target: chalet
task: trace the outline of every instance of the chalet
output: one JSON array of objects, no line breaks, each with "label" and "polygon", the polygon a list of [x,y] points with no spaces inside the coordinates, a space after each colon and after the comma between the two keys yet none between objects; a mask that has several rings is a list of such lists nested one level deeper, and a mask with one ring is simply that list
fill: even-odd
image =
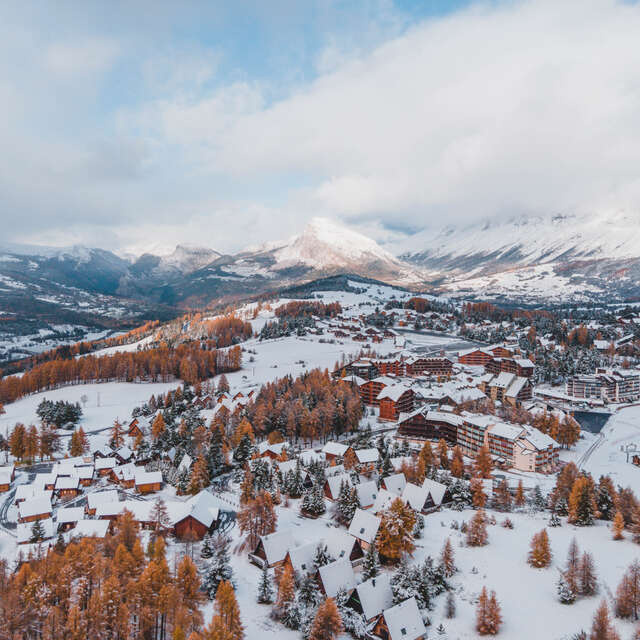
[{"label": "chalet", "polygon": [[75,468],[75,474],[78,478],[81,486],[85,487],[89,486],[93,483],[94,475],[94,469],[93,465],[89,466],[83,466]]},{"label": "chalet", "polygon": [[403,492],[402,497],[403,501],[406,503],[418,514],[427,512],[429,508],[433,506],[428,504],[429,491],[425,488],[411,483],[407,483]]},{"label": "chalet", "polygon": [[380,411],[379,416],[381,420],[397,421],[400,414],[411,412],[414,407],[414,397],[415,395],[413,390],[401,384],[397,384],[392,386],[388,386],[381,390],[377,398]]},{"label": "chalet", "polygon": [[332,528],[326,534],[324,538],[324,542],[328,552],[331,557],[337,560],[344,559],[349,559],[354,567],[361,563],[364,557],[364,552],[359,541],[344,530]]},{"label": "chalet", "polygon": [[257,448],[258,450],[258,456],[262,458],[268,458],[272,460],[282,460],[283,454],[288,444],[284,442],[276,443],[271,443],[264,441],[259,444]]},{"label": "chalet", "polygon": [[387,609],[380,615],[372,629],[373,635],[384,640],[420,640],[426,637],[426,629],[414,596],[399,604]]},{"label": "chalet", "polygon": [[87,495],[86,511],[88,515],[96,515],[96,511],[98,506],[109,503],[116,503],[119,501],[118,490],[108,490],[106,491],[94,492]]},{"label": "chalet", "polygon": [[371,481],[360,483],[354,486],[355,487],[361,509],[367,509],[373,506],[377,496],[378,490],[376,482],[372,480]]},{"label": "chalet", "polygon": [[385,489],[390,493],[398,496],[402,495],[403,490],[406,485],[406,479],[404,473],[398,473],[385,477],[381,479],[381,488]]},{"label": "chalet", "polygon": [[135,475],[137,467],[132,463],[129,463],[117,466],[111,469],[109,477],[110,481],[121,486],[122,487],[132,489],[135,485]]},{"label": "chalet", "polygon": [[193,462],[192,457],[185,453],[182,458],[178,466],[177,471],[179,473],[184,472],[188,472],[191,468]]},{"label": "chalet", "polygon": [[23,485],[17,485],[14,497],[14,503],[17,507],[23,501],[40,497],[47,498],[51,501],[53,494],[53,490],[44,490],[41,485],[33,483],[29,484]]},{"label": "chalet", "polygon": [[356,588],[348,602],[349,606],[364,616],[365,620],[369,623],[382,614],[384,610],[389,609],[393,604],[393,593],[391,588],[389,574],[382,573],[377,576],[359,584]]},{"label": "chalet", "polygon": [[321,453],[324,453],[326,461],[331,465],[335,464],[337,458],[343,458],[346,453],[350,448],[349,446],[338,442],[328,441],[324,446]]},{"label": "chalet", "polygon": [[334,598],[340,589],[345,589],[349,596],[356,586],[356,579],[352,564],[347,558],[343,560],[337,560],[319,568],[318,573],[318,580],[321,591],[327,597]]},{"label": "chalet", "polygon": [[144,436],[144,434],[139,421],[138,418],[134,418],[129,424],[127,431],[127,435],[135,439]]},{"label": "chalet", "polygon": [[425,510],[428,512],[437,508],[444,504],[447,504],[451,502],[451,497],[448,486],[428,478],[423,481],[422,488],[427,491],[427,499],[425,503]]},{"label": "chalet", "polygon": [[315,574],[317,569],[314,563],[315,554],[318,547],[323,545],[323,543],[311,542],[297,547],[293,547],[288,550],[284,560],[284,565],[288,565],[298,576],[302,577],[308,574]]},{"label": "chalet", "polygon": [[12,470],[8,467],[0,467],[0,492],[6,492],[10,490],[11,484],[13,480],[13,475]]},{"label": "chalet", "polygon": [[57,477],[54,491],[57,496],[61,498],[71,498],[77,496],[80,492],[80,479],[76,476],[67,477],[65,476]]},{"label": "chalet", "polygon": [[[279,462],[277,467],[283,479],[286,477],[287,473],[295,473],[298,466],[298,460],[288,460],[283,462]],[[309,488],[313,485],[313,481],[308,471],[301,466],[300,471],[304,488]]]},{"label": "chalet", "polygon": [[105,538],[109,529],[110,523],[108,520],[94,520],[80,519],[76,525],[68,534],[69,539],[74,538]]},{"label": "chalet", "polygon": [[368,448],[366,449],[359,449],[354,451],[358,465],[359,471],[373,470],[379,459],[379,452],[377,448]]},{"label": "chalet", "polygon": [[91,451],[94,459],[103,458],[109,458],[113,456],[113,452],[111,448],[105,445],[103,445]]},{"label": "chalet", "polygon": [[117,465],[117,461],[115,457],[100,457],[95,459],[95,469],[98,475],[104,477],[109,476],[112,469],[114,469]]},{"label": "chalet", "polygon": [[366,551],[374,541],[378,531],[381,522],[380,518],[368,512],[361,509],[357,509],[352,519],[348,532],[351,535],[359,541],[363,551]]},{"label": "chalet", "polygon": [[440,378],[448,378],[452,375],[453,363],[449,358],[442,356],[412,356],[406,360],[405,364],[406,368],[406,375],[413,376],[418,376],[431,375]]},{"label": "chalet", "polygon": [[520,377],[513,373],[502,372],[496,376],[483,377],[480,386],[483,392],[487,394],[494,402],[501,402],[515,406],[520,406],[520,404],[532,398],[532,385],[529,379],[524,377]]},{"label": "chalet", "polygon": [[84,507],[69,507],[58,509],[56,515],[57,531],[66,531],[76,526],[79,521],[84,519]]},{"label": "chalet", "polygon": [[379,376],[371,380],[367,380],[364,384],[360,385],[359,390],[360,396],[363,403],[370,406],[377,406],[379,403],[379,396],[383,389],[386,387],[394,385],[398,382],[397,378],[388,376]]},{"label": "chalet", "polygon": [[[17,524],[16,533],[17,544],[24,544],[32,542],[33,534],[33,521],[23,522]],[[42,540],[52,539],[55,534],[55,526],[52,518],[50,517],[45,519],[40,520],[42,526],[43,532]]]},{"label": "chalet", "polygon": [[351,476],[348,472],[342,474],[336,475],[326,478],[324,486],[324,494],[327,499],[334,501],[339,497],[340,489],[343,482],[350,486],[352,485]]},{"label": "chalet", "polygon": [[339,465],[329,466],[324,469],[326,479],[327,478],[344,474],[346,470],[343,463]]},{"label": "chalet", "polygon": [[134,481],[135,490],[139,493],[143,494],[160,491],[162,487],[163,480],[161,471],[151,471],[149,472],[140,467],[136,467]]},{"label": "chalet", "polygon": [[441,411],[433,411],[423,407],[406,414],[401,415],[398,421],[398,435],[410,438],[421,439],[436,440],[443,439],[450,444],[456,444],[457,440],[457,432],[459,427],[463,421],[461,417],[453,413]]},{"label": "chalet", "polygon": [[293,537],[290,528],[282,531],[276,532],[265,536],[261,536],[255,549],[249,555],[249,560],[255,564],[262,568],[266,567],[270,568],[283,563],[287,554],[288,550],[294,546]]},{"label": "chalet", "polygon": [[37,520],[43,520],[51,517],[53,512],[51,501],[49,496],[41,496],[23,500],[18,507],[18,523],[28,523]]},{"label": "chalet", "polygon": [[396,494],[392,493],[385,489],[380,488],[373,506],[370,511],[375,514],[388,510],[395,499],[400,498],[402,501],[402,498]]},{"label": "chalet", "polygon": [[125,464],[133,460],[134,456],[133,452],[128,446],[123,446],[118,449],[115,453],[116,459],[119,465]]},{"label": "chalet", "polygon": [[[38,486],[43,490],[51,491],[55,490],[55,486],[58,475],[65,475],[70,476],[74,472],[73,468],[66,468],[70,473],[60,473],[61,468],[58,468],[58,470],[47,473],[37,473],[34,478],[32,484]],[[59,465],[54,465],[54,470],[57,466]]]},{"label": "chalet", "polygon": [[497,355],[487,349],[477,348],[472,348],[458,353],[458,362],[465,365],[472,366],[486,366],[490,360],[491,360]]},{"label": "chalet", "polygon": [[215,499],[210,492],[203,490],[188,500],[185,504],[185,512],[177,516],[173,527],[175,535],[178,539],[186,540],[203,539],[205,535],[217,526],[219,515],[219,509]]}]

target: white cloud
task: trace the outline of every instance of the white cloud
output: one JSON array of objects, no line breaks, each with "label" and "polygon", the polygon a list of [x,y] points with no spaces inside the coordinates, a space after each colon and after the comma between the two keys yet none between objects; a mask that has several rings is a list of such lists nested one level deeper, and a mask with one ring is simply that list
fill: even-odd
[{"label": "white cloud", "polygon": [[75,41],[62,41],[50,45],[45,52],[45,65],[51,71],[62,76],[71,77],[88,75],[102,72],[109,69],[118,57],[120,50],[116,41],[106,38],[94,37]]}]

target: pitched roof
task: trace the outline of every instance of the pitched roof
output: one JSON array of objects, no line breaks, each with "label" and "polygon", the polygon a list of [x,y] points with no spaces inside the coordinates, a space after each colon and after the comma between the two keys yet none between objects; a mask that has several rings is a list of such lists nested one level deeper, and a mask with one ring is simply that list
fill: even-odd
[{"label": "pitched roof", "polygon": [[151,471],[149,472],[140,467],[136,467],[135,472],[135,485],[140,485],[162,483],[163,480],[161,471]]},{"label": "pitched roof", "polygon": [[110,490],[98,492],[92,492],[87,495],[87,503],[89,509],[93,509],[97,508],[101,504],[109,503],[118,502],[118,491],[114,489],[115,490]]},{"label": "pitched roof", "polygon": [[66,476],[61,476],[56,479],[55,490],[78,489],[80,480],[77,476],[68,477]]},{"label": "pitched roof", "polygon": [[352,590],[356,587],[356,579],[351,562],[348,559],[338,560],[319,568],[320,579],[324,588],[327,597],[334,597],[341,588],[345,588],[348,592]]},{"label": "pitched roof", "polygon": [[438,506],[442,503],[447,487],[446,485],[427,478],[423,481],[422,488],[426,490],[431,497],[435,505]]},{"label": "pitched roof", "polygon": [[[31,540],[34,522],[29,522],[25,523],[18,523],[16,531],[17,541],[19,544],[28,542]],[[48,518],[46,519],[40,520],[44,533],[43,538],[45,539],[53,537],[55,530],[54,523],[52,518]]]},{"label": "pitched roof", "polygon": [[427,499],[429,493],[427,489],[411,483],[407,483],[403,492],[402,495],[403,500],[411,506],[411,508],[418,512],[421,512]]},{"label": "pitched roof", "polygon": [[395,402],[399,400],[402,395],[408,391],[412,391],[410,388],[402,384],[394,384],[396,385],[387,386],[382,389],[379,393],[377,397],[378,400],[385,399],[389,399]]},{"label": "pitched roof", "polygon": [[69,533],[69,537],[95,537],[104,538],[106,535],[110,524],[108,520],[94,520],[84,519],[78,521],[76,525]]},{"label": "pitched roof", "polygon": [[398,496],[402,495],[403,490],[406,485],[406,479],[404,473],[400,472],[386,477],[384,479],[384,483],[387,491]]},{"label": "pitched roof", "polygon": [[298,573],[302,574],[314,571],[314,566],[313,561],[318,543],[316,542],[311,542],[300,546],[290,548],[288,552],[294,570]]},{"label": "pitched roof", "polygon": [[77,522],[80,520],[84,519],[84,507],[68,507],[58,509],[56,515],[56,520],[58,524],[65,524]]},{"label": "pitched roof", "polygon": [[327,548],[327,550],[331,557],[337,560],[350,557],[353,548],[357,541],[352,535],[341,529],[331,528],[322,539]]},{"label": "pitched roof", "polygon": [[384,611],[383,615],[389,631],[390,640],[414,640],[426,634],[426,630],[414,596],[399,604]]},{"label": "pitched roof", "polygon": [[393,501],[400,496],[384,489],[380,489],[377,496],[373,506],[370,511],[375,514],[388,509]]},{"label": "pitched roof", "polygon": [[328,441],[324,446],[322,450],[323,453],[336,456],[344,456],[349,447],[346,445],[338,442]]},{"label": "pitched roof", "polygon": [[348,532],[355,537],[368,543],[372,543],[377,533],[380,523],[380,518],[367,511],[361,509],[357,509],[352,519]]},{"label": "pitched roof", "polygon": [[24,500],[18,505],[19,517],[22,518],[45,514],[52,513],[52,509],[50,496],[44,495],[40,495],[40,496]]},{"label": "pitched roof", "polygon": [[379,458],[379,452],[377,448],[369,448],[365,449],[361,449],[355,450],[355,454],[359,463],[366,463],[377,462]]},{"label": "pitched roof", "polygon": [[375,481],[372,480],[356,485],[356,491],[358,496],[359,502],[362,507],[367,507],[373,505],[376,499],[378,491],[377,485]]},{"label": "pitched roof", "polygon": [[362,583],[356,587],[358,598],[363,610],[364,617],[368,620],[380,614],[386,609],[390,608],[393,603],[393,595],[390,584],[389,574],[383,573],[376,577],[368,580]]},{"label": "pitched roof", "polygon": [[343,481],[347,483],[350,487],[352,485],[350,473],[344,473],[339,475],[329,477],[326,480],[331,496],[335,498],[339,495],[340,488]]},{"label": "pitched roof", "polygon": [[290,528],[260,537],[263,546],[268,564],[272,564],[283,560],[288,550],[294,546],[293,536]]},{"label": "pitched roof", "polygon": [[177,522],[189,516],[193,517],[196,520],[209,528],[214,521],[218,519],[219,511],[216,500],[212,494],[208,490],[203,490],[188,500],[185,504],[185,508],[182,514],[176,514]]}]

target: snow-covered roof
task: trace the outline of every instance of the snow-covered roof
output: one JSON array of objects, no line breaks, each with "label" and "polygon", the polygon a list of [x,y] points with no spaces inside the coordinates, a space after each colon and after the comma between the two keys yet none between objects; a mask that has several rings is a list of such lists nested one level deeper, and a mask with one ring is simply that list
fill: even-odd
[{"label": "snow-covered roof", "polygon": [[141,485],[151,484],[162,483],[163,480],[161,471],[146,471],[140,467],[136,467],[135,472],[135,477],[134,481],[136,486]]},{"label": "snow-covered roof", "polygon": [[93,465],[89,466],[85,466],[75,467],[74,471],[74,475],[78,478],[82,480],[83,479],[93,479],[94,469]]},{"label": "snow-covered roof", "polygon": [[298,456],[303,465],[308,465],[312,462],[321,462],[325,460],[325,456],[323,452],[317,452],[313,450],[307,450],[301,452]]},{"label": "snow-covered roof", "polygon": [[415,640],[425,635],[426,630],[414,596],[399,604],[384,611],[383,614],[389,633],[390,640]]},{"label": "snow-covered roof", "polygon": [[25,518],[37,515],[48,514],[52,513],[51,500],[49,496],[42,495],[37,497],[27,499],[23,501],[18,505],[19,517],[21,518]]},{"label": "snow-covered roof", "polygon": [[349,559],[335,561],[319,568],[320,579],[327,597],[334,597],[342,587],[348,591],[354,590],[356,584],[356,580],[352,565]]},{"label": "snow-covered roof", "polygon": [[181,462],[178,466],[178,472],[179,472],[183,470],[188,470],[191,468],[192,462],[192,457],[185,453],[182,458]]},{"label": "snow-covered roof", "polygon": [[43,490],[41,484],[31,484],[18,485],[15,492],[14,501],[31,499],[38,497],[47,497],[50,501],[52,494],[52,490]]},{"label": "snow-covered roof", "polygon": [[357,485],[355,486],[360,505],[363,507],[367,507],[373,505],[376,499],[378,491],[377,485],[375,481],[371,480]]},{"label": "snow-covered roof", "polygon": [[58,524],[64,524],[76,522],[80,520],[84,519],[84,507],[67,507],[58,509],[56,513],[56,520]]},{"label": "snow-covered roof", "polygon": [[117,465],[117,461],[115,457],[110,457],[106,458],[97,458],[95,461],[95,469],[99,471],[99,470],[112,469]]},{"label": "snow-covered roof", "polygon": [[501,422],[499,422],[488,428],[490,434],[509,440],[516,440],[524,430],[522,426],[518,425]]},{"label": "snow-covered roof", "polygon": [[257,448],[260,455],[262,455],[267,452],[267,451],[279,456],[286,447],[286,442],[274,443],[270,443],[267,441],[259,443]]},{"label": "snow-covered roof", "polygon": [[400,496],[384,489],[380,489],[377,496],[373,506],[370,511],[375,514],[388,509],[393,501]]},{"label": "snow-covered roof", "polygon": [[11,482],[12,473],[9,469],[0,468],[0,485],[10,484]]},{"label": "snow-covered roof", "polygon": [[108,520],[97,520],[83,519],[78,521],[76,525],[69,533],[69,537],[93,537],[104,538],[106,535],[110,524]]},{"label": "snow-covered roof", "polygon": [[118,466],[113,469],[113,471],[117,478],[121,481],[131,481],[135,479],[136,466],[132,461],[123,465]]},{"label": "snow-covered roof", "polygon": [[379,452],[377,448],[369,448],[365,449],[361,449],[355,450],[355,454],[359,463],[368,463],[377,462],[379,458]]},{"label": "snow-covered roof", "polygon": [[393,605],[393,594],[391,589],[389,575],[384,572],[376,577],[368,580],[362,583],[356,587],[358,598],[362,607],[365,619],[369,620],[378,615]]},{"label": "snow-covered roof", "polygon": [[348,533],[355,537],[368,543],[372,543],[377,533],[380,523],[380,518],[367,511],[360,509],[356,509],[355,513],[349,526]]},{"label": "snow-covered roof", "polygon": [[323,446],[322,452],[329,455],[340,456],[341,458],[345,454],[349,447],[347,445],[337,442],[329,441]]},{"label": "snow-covered roof", "polygon": [[196,520],[209,528],[214,521],[218,519],[219,511],[216,500],[212,494],[208,490],[203,490],[191,498],[185,503],[186,509],[182,516],[177,516],[177,521],[181,520],[190,515]]},{"label": "snow-covered roof", "polygon": [[402,494],[402,499],[411,506],[411,508],[418,512],[421,512],[427,499],[429,493],[427,489],[412,483],[407,483]]},{"label": "snow-covered roof", "polygon": [[96,508],[102,504],[118,502],[119,500],[118,495],[118,491],[114,489],[115,490],[111,490],[89,493],[87,496],[87,500],[88,508],[92,510]]},{"label": "snow-covered roof", "polygon": [[56,479],[55,488],[56,491],[63,490],[74,489],[78,489],[80,480],[77,476],[69,477],[65,476],[61,476]]},{"label": "snow-covered roof", "polygon": [[293,536],[290,529],[285,529],[260,538],[264,549],[268,565],[282,561],[285,557],[288,550],[294,546]]},{"label": "snow-covered roof", "polygon": [[339,493],[342,482],[347,483],[350,487],[352,484],[351,479],[351,475],[348,473],[343,473],[343,474],[332,476],[326,479],[327,484],[329,489],[330,495],[336,499]]},{"label": "snow-covered roof", "polygon": [[558,447],[559,445],[557,441],[556,441],[550,436],[533,427],[526,426],[523,438],[533,446],[536,450],[542,450],[551,447]]},{"label": "snow-covered roof", "polygon": [[506,397],[516,397],[520,392],[528,383],[528,378],[522,377],[516,377],[513,381],[509,386],[505,393]]},{"label": "snow-covered roof", "polygon": [[337,560],[350,557],[353,548],[356,543],[356,539],[352,535],[341,529],[331,528],[325,535],[323,541],[327,548],[327,550],[331,557]]},{"label": "snow-covered roof", "polygon": [[442,503],[447,487],[446,485],[433,480],[427,478],[423,481],[422,488],[426,490],[431,497],[434,503],[434,505],[438,506]]},{"label": "snow-covered roof", "polygon": [[400,472],[386,477],[384,479],[384,483],[386,488],[388,492],[397,496],[401,496],[403,491],[406,484],[406,479],[404,473]]},{"label": "snow-covered roof", "polygon": [[32,481],[32,485],[38,486],[42,489],[48,485],[55,484],[57,476],[56,472],[51,472],[47,473],[37,473]]},{"label": "snow-covered roof", "polygon": [[411,389],[405,385],[401,384],[394,384],[396,385],[387,386],[382,389],[379,393],[377,397],[378,400],[389,399],[395,402],[405,393]]},{"label": "snow-covered roof", "polygon": [[345,469],[343,464],[332,466],[325,468],[325,477],[330,477],[340,475],[345,473]]},{"label": "snow-covered roof", "polygon": [[289,548],[289,554],[294,571],[302,575],[312,572],[315,568],[313,562],[315,551],[318,545],[318,542],[312,542],[296,547]]},{"label": "snow-covered roof", "polygon": [[[30,541],[33,533],[34,522],[28,522],[26,523],[20,523],[17,525],[16,534],[18,544],[26,543]],[[52,518],[40,520],[44,532],[43,539],[53,538],[55,530],[54,522]]]}]

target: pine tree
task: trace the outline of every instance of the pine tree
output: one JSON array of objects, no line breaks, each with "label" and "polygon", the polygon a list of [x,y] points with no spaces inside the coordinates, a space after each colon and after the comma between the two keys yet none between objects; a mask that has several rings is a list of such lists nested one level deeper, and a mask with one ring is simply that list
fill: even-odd
[{"label": "pine tree", "polygon": [[[327,544],[319,543],[316,548],[314,553],[313,564],[316,570],[330,563],[334,560],[331,556],[328,551]],[[365,560],[366,562],[366,555]]]},{"label": "pine tree", "polygon": [[380,478],[384,478],[389,476],[393,474],[394,469],[388,452],[387,452],[382,459],[380,471]]},{"label": "pine tree", "polygon": [[487,517],[483,509],[476,511],[469,524],[466,536],[466,542],[468,546],[485,546],[488,542],[488,536],[486,526]]},{"label": "pine tree", "polygon": [[539,485],[535,485],[531,498],[531,504],[532,508],[536,511],[543,511],[546,507],[546,500],[542,493]]},{"label": "pine tree", "polygon": [[368,548],[365,554],[362,567],[362,582],[378,576],[380,572],[380,566],[378,553],[375,545],[371,544]]},{"label": "pine tree", "polygon": [[579,526],[588,526],[593,524],[597,511],[593,481],[590,477],[584,476],[579,476],[574,483],[569,498],[569,522]]},{"label": "pine tree", "polygon": [[445,606],[445,614],[446,618],[450,619],[454,618],[456,614],[456,610],[455,597],[453,591],[448,591]]},{"label": "pine tree", "polygon": [[423,533],[425,526],[424,518],[420,513],[416,513],[416,521],[412,533],[414,539],[422,539]]},{"label": "pine tree", "polygon": [[559,577],[557,584],[557,592],[559,601],[563,604],[573,604],[577,597],[575,592],[567,580],[565,574],[562,572],[560,572]]},{"label": "pine tree", "polygon": [[591,554],[587,552],[584,552],[580,560],[578,571],[579,594],[585,596],[591,596],[596,594],[598,590],[598,583],[593,558]]},{"label": "pine tree", "polygon": [[320,593],[318,589],[318,585],[314,577],[308,573],[301,578],[298,590],[298,602],[303,605],[307,609],[311,609],[320,603]]},{"label": "pine tree", "polygon": [[620,540],[624,538],[623,532],[624,528],[624,518],[621,511],[617,511],[614,518],[613,523],[613,540]]},{"label": "pine tree", "polygon": [[326,506],[323,491],[319,485],[314,484],[312,487],[303,494],[303,498],[301,506],[301,511],[306,514],[313,516],[318,516],[326,512]]},{"label": "pine tree", "polygon": [[211,540],[211,548],[212,554],[207,564],[204,575],[203,584],[203,588],[208,595],[210,599],[214,599],[220,584],[224,581],[231,583],[233,574],[230,562],[230,556],[229,551],[231,543],[231,539],[224,533],[217,533]]},{"label": "pine tree", "polygon": [[274,592],[273,591],[272,581],[269,573],[269,569],[265,566],[262,570],[257,599],[258,603],[263,604],[271,604],[273,601]]},{"label": "pine tree", "polygon": [[212,535],[210,533],[206,533],[202,540],[202,544],[200,554],[201,558],[207,560],[211,558],[214,554],[214,551]]},{"label": "pine tree", "polygon": [[444,576],[448,578],[454,575],[457,570],[455,562],[453,547],[450,538],[447,538],[443,546],[440,556],[440,566],[442,569]]},{"label": "pine tree", "polygon": [[31,531],[30,542],[34,543],[39,542],[44,539],[45,531],[41,520],[36,520],[31,527]]},{"label": "pine tree", "polygon": [[611,621],[609,611],[606,600],[603,600],[594,617],[591,631],[589,636],[589,640],[619,640],[619,637]]},{"label": "pine tree", "polygon": [[243,465],[251,456],[252,449],[253,447],[251,438],[248,434],[244,434],[241,439],[237,447],[234,452],[233,457],[234,461],[240,465]]},{"label": "pine tree", "polygon": [[531,548],[528,557],[528,561],[531,566],[537,568],[545,568],[549,566],[551,562],[552,555],[549,543],[548,535],[546,529],[544,529],[533,536],[531,543]]},{"label": "pine tree", "polygon": [[341,632],[343,627],[341,617],[334,599],[328,597],[318,608],[311,629],[309,640],[335,640]]},{"label": "pine tree", "polygon": [[617,494],[613,482],[609,476],[601,476],[596,491],[596,503],[597,509],[600,514],[600,518],[604,520],[613,520],[616,510]]}]

